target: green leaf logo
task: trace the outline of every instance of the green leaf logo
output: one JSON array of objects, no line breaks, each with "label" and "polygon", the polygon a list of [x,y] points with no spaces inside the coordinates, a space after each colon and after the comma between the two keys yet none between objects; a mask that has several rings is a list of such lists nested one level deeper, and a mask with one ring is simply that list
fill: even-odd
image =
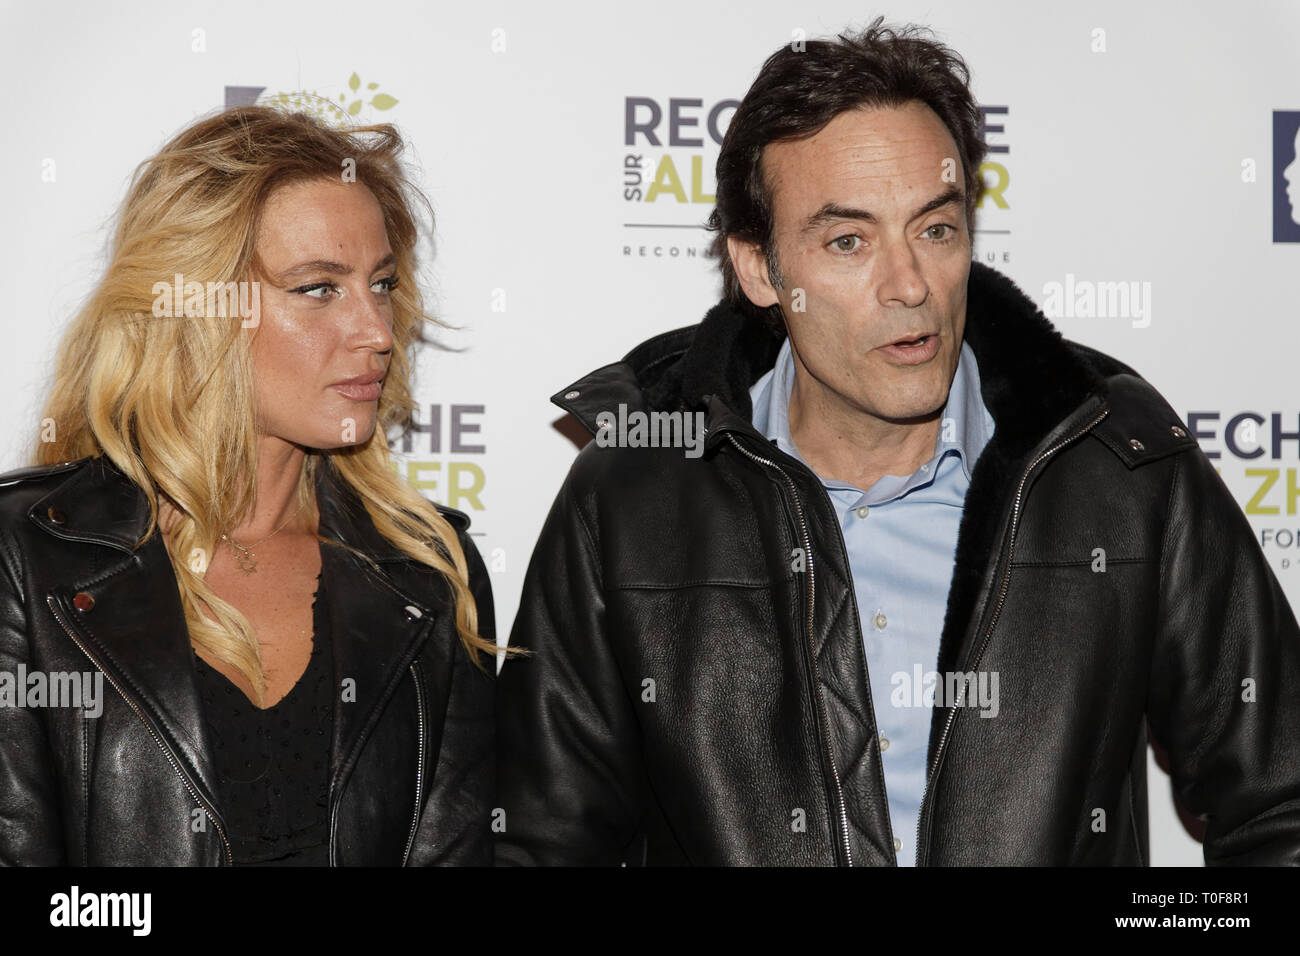
[{"label": "green leaf logo", "polygon": [[[258,103],[308,113],[333,125],[346,126],[350,118],[359,116],[366,105],[378,111],[387,111],[399,103],[398,99],[386,93],[375,93],[367,104],[363,95],[349,101],[348,93],[340,92],[337,97],[337,102],[312,90],[299,90],[282,92],[266,92],[258,98]],[[354,94],[359,93],[363,82],[358,73],[354,72],[348,77],[347,87]],[[379,87],[378,82],[369,82],[365,84],[367,91],[376,91]]]}]

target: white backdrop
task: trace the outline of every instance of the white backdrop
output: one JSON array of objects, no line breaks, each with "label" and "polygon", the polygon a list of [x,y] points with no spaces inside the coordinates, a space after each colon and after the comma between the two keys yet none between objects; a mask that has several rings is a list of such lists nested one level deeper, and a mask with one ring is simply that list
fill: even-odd
[{"label": "white backdrop", "polygon": [[[896,2],[886,8],[839,0],[660,1],[652,5],[498,2],[137,3],[122,5],[0,2],[0,46],[11,82],[0,171],[6,227],[0,233],[0,264],[10,296],[0,357],[0,471],[27,463],[58,334],[102,270],[108,219],[125,192],[131,169],[194,118],[242,97],[306,91],[357,106],[357,121],[397,123],[437,215],[437,254],[424,278],[438,316],[463,329],[442,338],[460,352],[426,349],[417,368],[423,420],[441,415],[441,448],[419,434],[405,460],[433,498],[470,512],[480,549],[493,568],[499,630],[508,632],[533,542],[576,448],[552,426],[561,416],[547,396],[657,332],[697,322],[719,293],[714,264],[702,256],[717,147],[707,129],[715,105],[742,96],[765,57],[781,44],[867,24],[875,15],[927,24],[966,58],[988,118],[989,182],[999,180],[1003,205],[984,201],[975,255],[1009,274],[1047,309],[1052,283],[1135,283],[1143,307],[1118,316],[1062,314],[1054,321],[1066,336],[1113,354],[1142,372],[1196,428],[1258,532],[1293,605],[1300,604],[1300,437],[1273,443],[1277,431],[1300,432],[1300,403],[1293,377],[1300,293],[1300,224],[1286,220],[1283,168],[1293,157],[1300,114],[1300,3],[1174,3]],[[1152,862],[1198,865],[1202,855],[1173,812],[1167,777],[1151,763]],[[655,144],[624,141],[629,98],[652,99],[663,115]],[[624,197],[627,156],[647,171],[640,196]],[[680,141],[666,138],[675,99]],[[1241,430],[1226,441],[1228,422],[1247,411]],[[453,416],[463,425],[458,448],[452,449]],[[731,111],[714,114],[721,132]]]}]

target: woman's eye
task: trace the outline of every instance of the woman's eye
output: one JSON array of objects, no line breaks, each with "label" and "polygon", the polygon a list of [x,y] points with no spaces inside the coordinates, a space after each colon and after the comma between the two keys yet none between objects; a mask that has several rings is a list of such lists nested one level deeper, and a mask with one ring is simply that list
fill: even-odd
[{"label": "woman's eye", "polygon": [[[334,283],[328,282],[308,284],[290,291],[323,301],[335,296],[341,291]],[[398,277],[390,276],[372,283],[371,288],[378,293],[387,295],[397,287],[399,282]]]},{"label": "woman's eye", "polygon": [[332,292],[337,291],[337,287],[332,283],[324,282],[326,283],[317,283],[304,286],[291,290],[294,293],[305,295],[320,300],[325,300],[327,296],[313,294],[317,292],[328,290]]},{"label": "woman's eye", "polygon": [[846,235],[833,239],[831,245],[838,251],[848,253],[856,251],[861,242],[860,236],[852,235]]}]

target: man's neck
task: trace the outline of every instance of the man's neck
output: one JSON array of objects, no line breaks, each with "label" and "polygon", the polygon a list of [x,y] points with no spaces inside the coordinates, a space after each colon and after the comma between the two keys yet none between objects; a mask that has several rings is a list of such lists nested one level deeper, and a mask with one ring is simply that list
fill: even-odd
[{"label": "man's neck", "polygon": [[790,435],[804,460],[823,479],[847,482],[867,491],[884,475],[909,476],[933,457],[942,413],[941,408],[925,418],[899,421],[883,419],[851,406],[838,395],[818,383],[795,359],[795,373],[788,410]]}]

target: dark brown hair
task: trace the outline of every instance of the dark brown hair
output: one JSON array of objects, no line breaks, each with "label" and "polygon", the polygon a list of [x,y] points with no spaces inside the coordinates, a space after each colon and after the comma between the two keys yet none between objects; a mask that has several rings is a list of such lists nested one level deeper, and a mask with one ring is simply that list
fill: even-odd
[{"label": "dark brown hair", "polygon": [[733,237],[760,244],[774,284],[779,285],[772,235],[773,226],[771,194],[762,172],[762,152],[770,143],[813,137],[840,113],[863,107],[895,107],[920,100],[936,113],[956,142],[966,186],[966,216],[970,224],[983,184],[977,172],[986,152],[980,111],[969,88],[970,76],[964,60],[955,51],[930,38],[930,30],[913,24],[891,29],[879,17],[860,33],[843,33],[833,40],[813,40],[781,47],[768,58],[731,119],[716,166],[716,204],[707,226],[715,234],[710,253],[719,260],[726,300],[778,330],[782,323],[779,305],[761,309],[750,302],[742,290],[727,252],[727,238]]}]

